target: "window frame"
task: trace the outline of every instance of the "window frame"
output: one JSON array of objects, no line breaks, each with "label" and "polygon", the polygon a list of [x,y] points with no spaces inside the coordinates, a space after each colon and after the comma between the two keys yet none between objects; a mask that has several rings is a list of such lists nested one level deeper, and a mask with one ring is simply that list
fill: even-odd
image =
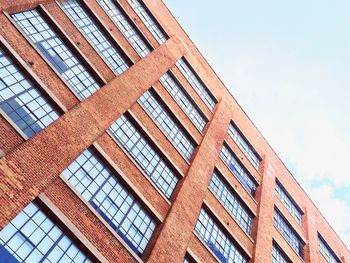
[{"label": "window frame", "polygon": [[[66,216],[63,212],[59,210],[45,194],[41,193],[31,202],[38,207],[52,223],[60,229],[64,235],[68,237],[75,246],[86,255],[87,258],[94,262],[108,262],[104,257],[92,244]],[[11,219],[4,227],[4,228],[21,212],[27,205],[24,206],[22,210]]]},{"label": "window frame", "polygon": [[26,40],[29,45],[41,58],[47,65],[63,83],[68,89],[76,98],[80,102],[84,100],[77,93],[71,86],[62,76],[58,71],[39,49],[35,45],[29,38],[25,33],[17,24],[11,16],[13,14],[19,13],[32,10],[37,10],[40,15],[41,15],[45,21],[57,35],[67,47],[76,57],[86,70],[96,82],[100,87],[104,86],[107,82],[99,72],[81,51],[78,47],[63,30],[59,24],[51,15],[45,7],[41,4],[40,4],[31,8],[10,13],[4,12],[5,15],[16,29],[20,32],[22,37]]},{"label": "window frame", "polygon": [[328,242],[326,242],[322,235],[321,235],[318,230],[317,234],[318,238],[318,250],[320,254],[324,257],[327,262],[329,262],[326,257],[321,251],[320,246],[320,240],[323,244],[323,245],[333,257],[336,261],[336,263],[342,263],[342,262],[331,247],[329,246]]},{"label": "window frame", "polygon": [[110,225],[89,202],[78,191],[64,176],[62,171],[59,177],[67,186],[85,205],[99,220],[109,231],[122,245],[137,261],[142,262],[143,258],[151,248],[156,237],[156,233],[159,229],[164,220],[164,219],[151,204],[147,201],[146,197],[142,195],[133,184],[108,155],[104,152],[102,148],[97,142],[88,147],[103,163],[111,172],[113,176],[119,180],[123,186],[133,197],[141,206],[152,218],[156,222],[156,226],[150,239],[146,246],[142,255],[138,255],[114,229]]},{"label": "window frame", "polygon": [[147,26],[140,17],[132,6],[129,0],[127,2],[132,9],[136,15],[145,26],[152,36],[156,41],[159,45],[161,45],[167,41],[170,38],[169,35],[164,28],[160,23],[159,21],[151,11],[148,7],[148,6],[144,4],[143,0],[138,0],[140,4],[145,10],[146,12],[150,17],[153,22],[158,28],[164,36],[165,38],[164,42],[163,43],[159,43],[159,42],[157,39],[149,29]]},{"label": "window frame", "polygon": [[[131,17],[117,0],[111,0],[113,3],[120,11],[125,17],[125,18],[128,22],[133,28],[139,36],[144,42],[144,43],[149,49],[149,53],[151,53],[155,49],[151,43],[148,39],[143,33],[142,31],[132,19]],[[129,40],[124,34],[118,27],[112,18],[107,12],[102,5],[99,0],[96,0],[96,1],[98,5],[114,26],[120,33],[124,38],[131,48],[137,55],[140,59],[142,59],[148,55],[143,56],[142,57],[130,42]]]},{"label": "window frame", "polygon": [[252,257],[241,244],[237,241],[235,236],[229,231],[225,225],[213,211],[211,207],[204,201],[202,204],[201,208],[199,210],[193,230],[193,233],[199,240],[214,258],[220,262],[221,262],[218,257],[214,252],[196,231],[196,227],[198,222],[201,211],[204,210],[209,216],[212,219],[213,223],[217,225],[219,229],[220,230],[224,233],[226,237],[233,245],[238,252],[245,258],[247,263],[251,260]]},{"label": "window frame", "polygon": [[[224,141],[220,150],[219,157],[219,158],[227,168],[230,172],[236,179],[238,182],[242,187],[254,201],[255,202],[256,202],[256,198],[255,200],[257,190],[260,185],[260,184],[257,180],[248,170],[242,162],[241,162],[236,154],[229,145],[226,141]],[[232,171],[228,164],[223,159],[221,156],[222,149],[224,148],[225,146],[228,150],[233,156],[236,161],[241,167],[242,169],[247,175],[255,185],[255,187],[254,194],[251,193],[244,185],[236,175],[234,171]]]},{"label": "window frame", "polygon": [[[221,205],[228,213],[235,222],[250,239],[252,239],[253,230],[254,226],[254,221],[256,217],[256,216],[252,210],[251,210],[243,199],[236,191],[221,172],[215,167],[215,168],[212,174],[211,179],[208,185],[208,189],[219,202]],[[212,190],[210,186],[210,185],[215,172],[219,178],[223,183],[224,185],[238,201],[245,211],[246,212],[251,215],[251,227],[250,232],[247,232],[244,228],[236,219],[231,213],[232,213],[226,206],[221,199],[218,198],[216,193]]]},{"label": "window frame", "polygon": [[146,129],[140,122],[133,113],[129,109],[121,115],[124,115],[144,138],[147,142],[162,159],[166,165],[168,165],[171,170],[177,178],[178,182],[174,188],[172,193],[168,199],[164,193],[163,194],[159,188],[144,171],[143,169],[131,155],[127,151],[121,143],[117,140],[109,129],[107,129],[107,133],[110,137],[123,152],[127,157],[135,166],[146,179],[166,202],[170,205],[172,204],[172,201],[175,196],[180,182],[185,176],[177,167],[172,161],[171,159],[165,152],[159,144],[157,144],[156,140],[148,133]]},{"label": "window frame", "polygon": [[[227,130],[227,132],[229,136],[234,142],[238,147],[245,157],[252,165],[258,172],[261,165],[262,160],[263,160],[247,138],[243,133],[236,123],[232,120],[231,119],[229,126]],[[238,143],[234,140],[229,131],[230,130],[230,126],[231,124],[243,140],[248,146],[251,152],[255,155],[259,162],[258,165],[258,167],[256,167],[247,155],[249,155],[248,153],[246,154]]]},{"label": "window frame", "polygon": [[[292,197],[289,193],[284,186],[276,176],[275,183],[275,195],[276,195],[278,199],[288,211],[294,219],[298,224],[298,225],[302,226],[303,224],[302,219],[303,221],[304,212]],[[291,202],[295,208],[300,214],[300,222],[296,219],[294,215],[280,198],[278,194],[276,193],[277,191],[277,186],[281,188],[281,189],[287,197]]]},{"label": "window frame", "polygon": [[[219,101],[213,93],[209,88],[208,86],[199,75],[197,72],[186,57],[184,56],[182,56],[174,65],[184,77],[190,86],[198,96],[202,102],[208,109],[209,111],[213,113],[219,102]],[[208,94],[208,95],[214,103],[214,105],[212,109],[207,104],[206,100],[202,98],[201,94],[196,90],[188,79],[177,64],[180,62],[181,62],[181,60],[185,63],[197,80],[203,87],[203,88]]]},{"label": "window frame", "polygon": [[[127,53],[125,49],[123,49],[117,41],[106,28],[104,24],[103,24],[98,16],[92,9],[92,8],[87,5],[86,1],[76,0],[80,5],[94,24],[102,33],[110,43],[120,54],[120,55],[125,61],[129,68],[135,64],[135,63]],[[102,60],[109,69],[117,76],[116,73],[112,67],[100,53],[90,39],[86,35],[78,26],[68,15],[64,10],[61,4],[66,1],[64,0],[60,1],[56,0],[56,2],[59,7],[66,16],[67,18],[75,27],[89,44],[95,51],[96,53]],[[123,73],[127,70],[127,68]]]},{"label": "window frame", "polygon": [[189,93],[184,86],[176,76],[172,70],[173,69],[168,69],[168,71],[162,75],[162,77],[166,74],[168,74],[179,87],[179,90],[184,93],[184,96],[189,100],[190,104],[192,104],[194,108],[197,112],[203,119],[205,123],[202,130],[198,127],[197,126],[188,115],[188,114],[169,90],[163,85],[162,81],[159,80],[160,85],[172,98],[176,103],[181,110],[187,117],[200,134],[203,136],[206,129],[210,120],[209,119],[192,96]]},{"label": "window frame", "polygon": [[[274,206],[274,213],[273,224],[278,233],[279,233],[286,242],[297,256],[303,260],[304,260],[305,256],[305,247],[306,243],[305,241],[299,234],[278,208],[275,204]],[[275,223],[275,217],[276,211],[279,216],[286,225],[295,236],[299,243],[302,244],[302,255],[300,255],[300,250],[299,252],[295,250],[295,249],[293,246],[282,231]]]},{"label": "window frame", "polygon": [[[43,97],[48,101],[57,112],[61,115],[68,111],[67,109],[58,99],[48,88],[41,80],[36,74],[10,45],[0,34],[0,47],[5,53],[13,62],[14,66],[21,72],[26,79],[32,83],[35,88],[41,92]],[[5,112],[0,108],[0,114],[15,130],[24,140],[28,140],[29,138]]]},{"label": "window frame", "polygon": [[[283,257],[287,262],[288,263],[292,263],[291,259],[289,258],[287,254],[275,240],[274,238],[272,241],[272,252],[273,250],[273,248],[274,246],[277,250]],[[273,260],[273,252],[272,253],[271,257]]]},{"label": "window frame", "polygon": [[[190,164],[191,160],[192,160],[196,150],[197,150],[198,144],[196,141],[185,126],[175,114],[173,110],[170,109],[161,96],[154,87],[151,87],[151,88],[144,92],[139,98],[137,101],[138,105],[139,104],[142,109],[157,127],[167,139],[170,143],[180,155],[186,162],[186,163]],[[193,150],[191,154],[187,160],[187,158],[181,151],[175,143],[173,139],[167,134],[159,124],[157,120],[152,116],[148,109],[144,106],[140,100],[141,97],[145,95],[146,92],[152,93],[151,94],[151,95],[156,101],[162,109],[177,126],[178,128],[186,139],[192,144],[193,148]]]}]

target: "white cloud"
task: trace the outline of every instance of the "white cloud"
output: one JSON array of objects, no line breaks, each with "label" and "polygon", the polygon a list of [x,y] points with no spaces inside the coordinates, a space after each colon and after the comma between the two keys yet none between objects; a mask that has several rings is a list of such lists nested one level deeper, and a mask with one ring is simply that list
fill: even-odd
[{"label": "white cloud", "polygon": [[350,216],[350,204],[343,200],[335,197],[335,192],[334,188],[326,185],[315,188],[306,189],[313,200],[317,200],[317,204],[319,209],[326,218],[327,218],[334,229],[342,239],[345,244],[349,247],[350,241],[350,228],[348,223]]},{"label": "white cloud", "polygon": [[[345,121],[348,117],[346,113],[350,112],[350,105],[347,101],[350,97],[350,80],[345,76],[330,69],[325,65],[316,64],[288,55],[281,57],[275,49],[268,52],[264,48],[260,51],[255,47],[251,50],[240,50],[233,60],[227,59],[223,72],[218,73],[224,76],[224,80],[231,88],[234,95],[281,158],[293,164],[294,175],[306,189],[315,203],[343,240],[350,248],[350,227],[347,221],[350,216],[350,204],[346,202],[346,197],[337,195],[337,188],[350,187],[350,173],[348,168],[350,147],[350,122]],[[315,186],[315,182],[328,182],[328,185]],[[230,68],[230,72],[224,69]]]}]

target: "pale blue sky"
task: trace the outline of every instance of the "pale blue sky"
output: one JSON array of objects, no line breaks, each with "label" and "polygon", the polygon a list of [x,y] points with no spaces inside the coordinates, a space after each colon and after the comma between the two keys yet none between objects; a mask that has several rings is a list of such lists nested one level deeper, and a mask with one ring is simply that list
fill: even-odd
[{"label": "pale blue sky", "polygon": [[166,4],[217,73],[260,130],[297,178],[344,241],[350,248],[350,226],[347,222],[350,218],[350,173],[348,169],[350,146],[350,9],[350,0],[295,0],[291,1],[271,0],[223,0],[219,1],[207,0],[165,0]]}]

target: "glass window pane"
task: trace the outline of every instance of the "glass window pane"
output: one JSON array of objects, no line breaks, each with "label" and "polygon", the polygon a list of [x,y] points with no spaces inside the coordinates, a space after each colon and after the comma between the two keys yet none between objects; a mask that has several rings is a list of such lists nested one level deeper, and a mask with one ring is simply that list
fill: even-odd
[{"label": "glass window pane", "polygon": [[[70,182],[83,197],[87,201],[91,204],[102,217],[126,242],[138,255],[142,254],[156,226],[156,222],[152,218],[146,210],[144,210],[140,204],[103,162],[91,149],[86,149],[63,173],[64,177]],[[82,164],[80,160],[85,160]]]},{"label": "glass window pane", "polygon": [[114,46],[108,38],[102,31],[88,14],[82,6],[77,0],[67,0],[59,4],[68,16],[75,24],[89,41],[96,50],[104,59],[111,67],[115,73],[120,74],[124,72],[129,66],[123,57],[123,56]]},{"label": "glass window pane", "polygon": [[186,114],[195,126],[201,131],[203,131],[207,121],[196,105],[191,98],[180,84],[170,72],[166,72],[160,79],[161,84],[163,85]]},{"label": "glass window pane", "polygon": [[[6,55],[4,50],[0,49],[0,73],[0,81],[3,85],[0,89],[0,107],[21,130],[30,138],[58,118],[60,114],[55,108],[33,84],[30,80],[26,78],[13,62],[11,58]],[[17,76],[15,77],[21,81],[12,82],[9,86],[9,82],[4,80],[9,76]]]},{"label": "glass window pane", "polygon": [[153,91],[146,91],[143,96],[140,97],[138,101],[149,114],[153,120],[157,123],[160,128],[183,156],[188,160],[190,159],[195,148],[195,144],[191,138],[187,135],[182,127],[178,124],[174,118],[164,107],[161,102],[158,101]]},{"label": "glass window pane", "polygon": [[199,78],[194,71],[189,65],[187,61],[183,58],[181,58],[181,59],[177,61],[176,65],[178,68],[180,70],[187,80],[198,94],[203,101],[208,107],[211,110],[213,110],[215,106],[216,102],[213,96],[208,89],[204,84]]},{"label": "glass window pane", "polygon": [[[58,262],[64,255],[67,259],[67,262],[83,262],[81,261],[75,261],[75,259],[68,254],[66,247],[73,244],[71,240],[62,232],[60,228],[53,223],[40,209],[36,204],[31,203],[26,207],[0,232],[0,259],[4,262]],[[80,250],[80,254],[85,263],[92,262]],[[65,239],[66,246],[61,246],[61,241]]]},{"label": "glass window pane", "polygon": [[23,33],[27,36],[40,51],[42,54],[68,83],[71,87],[81,99],[84,99],[92,94],[100,88],[100,86],[74,54],[44,19],[36,9],[34,9],[10,15],[21,29]]},{"label": "glass window pane", "polygon": [[128,0],[129,3],[132,7],[136,13],[152,34],[158,42],[160,44],[161,44],[165,42],[167,38],[158,24],[144,5],[143,6],[142,0]]},{"label": "glass window pane", "polygon": [[257,186],[257,184],[242,166],[238,160],[236,156],[230,148],[224,143],[221,150],[220,155],[221,158],[226,164],[239,181],[240,181],[246,190],[254,197]]},{"label": "glass window pane", "polygon": [[145,57],[151,51],[149,46],[142,36],[137,32],[135,28],[130,22],[121,10],[119,6],[112,0],[98,0],[98,1],[104,10],[114,23],[121,32],[124,35],[131,45],[141,57]]},{"label": "glass window pane", "polygon": [[231,122],[228,129],[228,133],[230,136],[236,143],[248,159],[256,169],[259,169],[260,159],[253,148],[250,145],[241,132],[234,123]]},{"label": "glass window pane", "polygon": [[198,219],[195,228],[196,232],[202,240],[217,257],[221,262],[226,263],[247,263],[248,259],[243,255],[226,234],[220,228],[207,212],[202,208]]},{"label": "glass window pane", "polygon": [[211,180],[209,184],[209,188],[230,213],[230,214],[246,233],[250,235],[252,230],[253,218],[252,214],[243,204],[243,203],[234,191],[230,189],[226,183],[218,173],[217,171],[214,171]]},{"label": "glass window pane", "polygon": [[126,116],[122,115],[117,121],[110,126],[109,130],[115,138],[123,147],[138,164],[145,173],[155,184],[162,193],[169,199],[178,181],[177,177],[171,169],[162,159],[144,137],[128,119]]}]

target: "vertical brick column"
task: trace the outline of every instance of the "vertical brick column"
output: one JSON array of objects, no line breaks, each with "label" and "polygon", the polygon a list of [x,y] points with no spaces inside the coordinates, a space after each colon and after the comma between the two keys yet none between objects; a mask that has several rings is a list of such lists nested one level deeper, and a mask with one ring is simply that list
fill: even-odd
[{"label": "vertical brick column", "polygon": [[256,225],[255,231],[256,239],[255,251],[253,261],[255,263],[267,262],[271,262],[272,248],[272,239],[274,224],[273,225],[274,209],[274,203],[275,181],[275,176],[276,172],[273,166],[268,161],[265,156],[264,163],[264,171],[261,184],[257,198],[259,201],[259,208],[257,218],[254,220],[257,220]]},{"label": "vertical brick column", "polygon": [[230,110],[227,104],[224,101],[220,102],[206,133],[186,176],[168,215],[163,224],[162,228],[150,254],[147,262],[157,263],[160,262],[182,262],[196,222],[201,207],[206,194],[207,188],[216,162],[219,157],[219,153],[223,142],[230,119]]},{"label": "vertical brick column", "polygon": [[35,136],[5,156],[0,161],[0,201],[2,209],[0,209],[0,228],[4,226],[29,202],[48,186],[53,179],[57,176],[83,151],[87,148],[119,117],[136,102],[139,97],[152,85],[184,54],[185,50],[179,38],[173,37],[146,57],[130,68],[123,74],[115,78],[91,96],[66,113],[57,120]]},{"label": "vertical brick column", "polygon": [[306,207],[304,216],[303,217],[303,224],[305,228],[307,237],[307,243],[305,247],[305,261],[309,263],[318,262],[318,245],[317,228],[315,220],[314,221],[315,216],[312,212],[311,210]]}]

